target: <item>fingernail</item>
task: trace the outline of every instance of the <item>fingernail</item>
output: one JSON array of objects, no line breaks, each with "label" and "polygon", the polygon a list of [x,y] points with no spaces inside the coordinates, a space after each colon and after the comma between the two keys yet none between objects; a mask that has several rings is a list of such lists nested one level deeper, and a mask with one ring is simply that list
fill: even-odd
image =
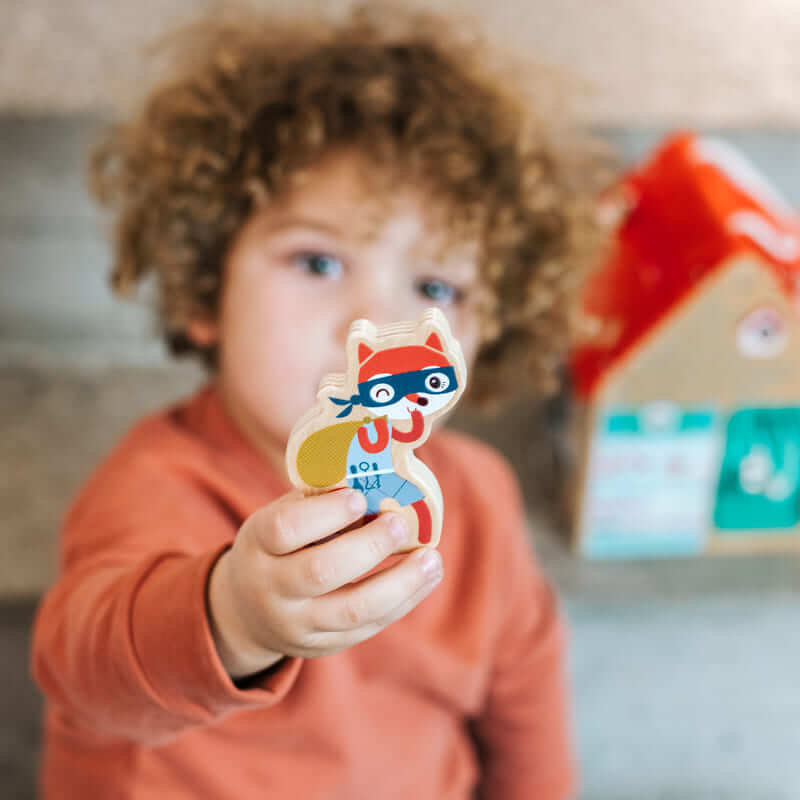
[{"label": "fingernail", "polygon": [[423,573],[427,579],[432,579],[436,577],[440,577],[442,573],[441,559],[438,553],[434,550],[428,550],[423,552],[421,559],[421,568]]},{"label": "fingernail", "polygon": [[366,511],[366,497],[359,491],[351,491],[348,500],[348,508],[354,513],[360,513]]},{"label": "fingernail", "polygon": [[404,520],[398,515],[390,515],[389,521],[390,533],[395,543],[399,544],[406,540],[407,532]]}]

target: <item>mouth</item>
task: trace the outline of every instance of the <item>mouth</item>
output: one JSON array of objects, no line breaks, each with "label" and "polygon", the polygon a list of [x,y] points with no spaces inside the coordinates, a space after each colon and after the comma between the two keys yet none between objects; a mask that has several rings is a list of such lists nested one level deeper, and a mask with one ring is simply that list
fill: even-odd
[{"label": "mouth", "polygon": [[414,405],[411,407],[407,406],[408,409],[411,410],[414,408],[418,409],[423,408],[429,404],[429,399],[423,396],[419,396],[416,401],[411,401]]}]

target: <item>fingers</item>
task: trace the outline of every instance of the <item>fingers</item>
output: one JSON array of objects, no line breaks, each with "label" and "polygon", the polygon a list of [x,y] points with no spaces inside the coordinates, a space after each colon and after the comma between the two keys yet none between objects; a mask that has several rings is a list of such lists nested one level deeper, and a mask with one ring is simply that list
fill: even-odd
[{"label": "fingers", "polygon": [[323,647],[327,637],[339,643],[343,641],[343,632],[351,632],[352,636],[344,638],[344,646],[350,646],[371,636],[405,614],[418,604],[439,582],[443,575],[440,555],[434,548],[420,548],[391,568],[370,577],[352,586],[347,586],[313,601],[314,608],[311,614],[311,623],[318,632],[319,645]]},{"label": "fingers", "polygon": [[256,512],[248,521],[254,528],[256,538],[263,549],[271,555],[284,555],[293,552],[342,529],[361,518],[366,510],[366,500],[359,490],[343,489],[305,498],[300,491],[291,492],[274,503]]},{"label": "fingers", "polygon": [[290,596],[306,598],[327,594],[358,578],[379,564],[408,540],[408,530],[405,521],[398,513],[383,513],[369,523],[329,541],[287,556],[283,559],[284,591]]}]

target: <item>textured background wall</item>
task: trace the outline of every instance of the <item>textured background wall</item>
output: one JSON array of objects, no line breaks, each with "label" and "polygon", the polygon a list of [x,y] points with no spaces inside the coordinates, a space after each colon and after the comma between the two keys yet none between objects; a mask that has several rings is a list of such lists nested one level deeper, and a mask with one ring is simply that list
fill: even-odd
[{"label": "textured background wall", "polygon": [[[643,0],[530,0],[429,0],[428,7],[462,10],[486,22],[491,33],[516,49],[553,65],[567,67],[586,83],[587,93],[581,104],[582,114],[596,122],[633,124],[793,125],[800,122],[800,101],[795,90],[800,78],[800,2],[793,0],[675,0],[656,3]],[[86,111],[104,107],[118,89],[118,81],[134,70],[139,46],[166,28],[215,4],[207,0],[1,0],[0,17],[0,109]],[[351,4],[345,0],[295,0],[290,8],[336,15]],[[286,5],[274,0],[252,0],[255,6],[280,9]]]}]

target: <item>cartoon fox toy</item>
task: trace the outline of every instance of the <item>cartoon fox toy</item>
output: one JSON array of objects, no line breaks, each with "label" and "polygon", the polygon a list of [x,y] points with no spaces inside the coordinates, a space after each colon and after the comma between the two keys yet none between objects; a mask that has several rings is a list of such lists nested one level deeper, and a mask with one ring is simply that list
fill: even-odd
[{"label": "cartoon fox toy", "polygon": [[[431,471],[412,452],[428,438],[434,419],[452,409],[466,386],[466,366],[460,346],[452,335],[443,312],[432,307],[416,322],[402,322],[378,328],[367,320],[357,320],[350,325],[347,342],[348,373],[326,375],[319,384],[316,404],[293,426],[286,452],[288,473],[293,483],[311,494],[346,486],[361,490],[367,499],[367,519],[389,509],[403,514],[419,545],[438,545],[443,517],[441,489]],[[357,407],[364,411],[356,418],[347,420]]]}]

